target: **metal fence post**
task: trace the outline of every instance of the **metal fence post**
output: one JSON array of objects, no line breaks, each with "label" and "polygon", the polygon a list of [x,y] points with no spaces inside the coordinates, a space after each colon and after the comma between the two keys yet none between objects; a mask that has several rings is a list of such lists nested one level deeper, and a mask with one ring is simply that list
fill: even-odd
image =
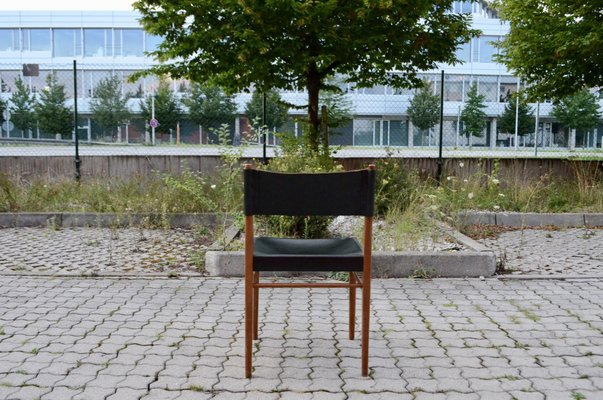
[{"label": "metal fence post", "polygon": [[437,164],[437,177],[436,177],[438,184],[441,183],[442,174],[443,166],[443,123],[444,109],[443,111],[444,105],[444,80],[445,72],[444,70],[441,71],[440,106],[440,116],[439,139],[439,150]]},{"label": "metal fence post", "polygon": [[79,156],[79,149],[78,126],[78,110],[77,99],[78,95],[77,86],[77,61],[73,59],[73,71],[74,93],[74,131],[75,153],[75,161],[74,159],[75,167],[75,178],[76,182],[80,183],[81,173],[80,169],[81,165],[81,160]]}]

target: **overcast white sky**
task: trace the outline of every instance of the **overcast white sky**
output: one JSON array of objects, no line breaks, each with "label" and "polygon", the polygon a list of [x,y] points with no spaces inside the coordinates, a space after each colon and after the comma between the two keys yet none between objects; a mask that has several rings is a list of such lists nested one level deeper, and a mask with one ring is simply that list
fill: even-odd
[{"label": "overcast white sky", "polygon": [[121,10],[132,10],[131,4],[135,0],[47,0],[0,0],[0,10],[46,10]]}]

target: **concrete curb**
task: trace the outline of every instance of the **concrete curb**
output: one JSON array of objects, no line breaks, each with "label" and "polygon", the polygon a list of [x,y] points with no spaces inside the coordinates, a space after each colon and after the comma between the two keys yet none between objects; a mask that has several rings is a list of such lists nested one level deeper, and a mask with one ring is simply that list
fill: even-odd
[{"label": "concrete curb", "polygon": [[[496,259],[493,251],[481,252],[470,251],[453,253],[439,252],[373,252],[373,277],[382,278],[417,277],[421,278],[442,277],[485,277],[494,275],[496,267]],[[208,251],[206,254],[205,267],[210,276],[231,277],[242,277],[244,273],[244,253],[240,251]],[[292,274],[279,274],[276,276],[292,276]]]},{"label": "concrete curb", "polygon": [[459,214],[461,223],[467,225],[496,225],[514,227],[535,227],[554,226],[562,228],[603,226],[603,214],[593,213],[531,213],[509,212],[499,212],[477,211],[467,210]]},{"label": "concrete curb", "polygon": [[172,228],[189,228],[199,225],[214,225],[224,218],[222,215],[213,213],[183,214],[168,214],[164,215],[151,213],[145,214],[94,213],[0,213],[0,228],[39,227],[97,227],[101,228],[112,227],[125,227],[138,226],[142,224],[147,224],[157,226],[162,226],[168,224]]},{"label": "concrete curb", "polygon": [[[455,230],[451,227],[439,221],[434,221],[443,232],[462,244],[469,251],[451,252],[373,252],[372,261],[373,277],[382,278],[417,277],[421,278],[440,277],[460,278],[465,277],[484,277],[494,275],[496,268],[496,257],[493,251],[480,243]],[[207,251],[205,257],[205,267],[210,276],[233,277],[244,277],[244,251]],[[273,276],[299,276],[299,273],[278,273]],[[324,273],[320,274],[314,273],[312,275],[327,275]]]}]

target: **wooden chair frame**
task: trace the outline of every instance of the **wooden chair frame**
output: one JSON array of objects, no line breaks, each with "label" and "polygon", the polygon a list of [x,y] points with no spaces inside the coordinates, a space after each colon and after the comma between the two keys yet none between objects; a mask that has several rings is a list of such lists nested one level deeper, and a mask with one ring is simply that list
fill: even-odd
[{"label": "wooden chair frame", "polygon": [[[364,216],[364,224],[362,246],[362,274],[361,278],[356,272],[348,272],[348,283],[322,283],[260,282],[260,271],[254,271],[254,215],[245,215],[245,374],[246,378],[252,378],[252,340],[258,340],[259,288],[347,288],[349,292],[349,339],[354,341],[355,335],[356,305],[356,288],[362,289],[361,347],[361,370],[362,376],[368,376],[368,367],[370,323],[371,270],[372,227],[373,219],[372,212],[370,216]],[[375,165],[369,165],[368,170],[372,172],[374,177]],[[250,164],[246,164],[244,169],[254,169]]]}]

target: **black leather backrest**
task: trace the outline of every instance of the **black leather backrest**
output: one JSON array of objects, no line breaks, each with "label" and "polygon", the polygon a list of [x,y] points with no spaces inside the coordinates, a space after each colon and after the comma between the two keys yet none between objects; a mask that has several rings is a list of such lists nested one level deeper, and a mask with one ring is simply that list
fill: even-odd
[{"label": "black leather backrest", "polygon": [[373,216],[374,210],[375,171],[369,169],[346,172],[326,173],[279,173],[249,169],[244,169],[244,190],[245,194],[244,207],[245,215],[283,215],[296,216],[319,215],[325,216],[346,215]]}]

